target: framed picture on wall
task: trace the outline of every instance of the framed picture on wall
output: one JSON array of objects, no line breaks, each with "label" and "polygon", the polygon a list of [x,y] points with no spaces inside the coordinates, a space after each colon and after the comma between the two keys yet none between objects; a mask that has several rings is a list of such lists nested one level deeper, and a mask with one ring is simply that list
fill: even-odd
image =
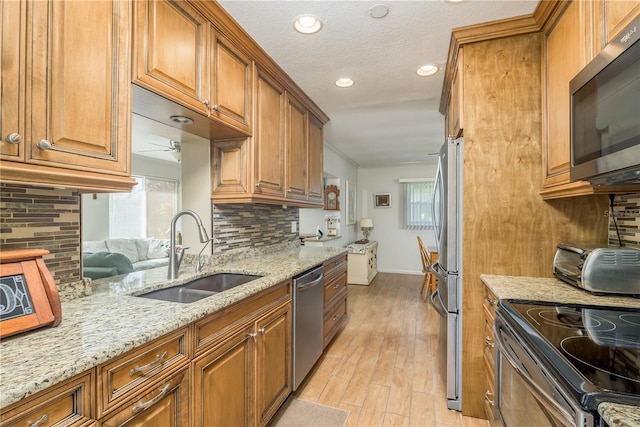
[{"label": "framed picture on wall", "polygon": [[346,186],[346,213],[345,217],[346,221],[346,225],[351,225],[355,224],[356,220],[356,185],[346,180],[345,184]]},{"label": "framed picture on wall", "polygon": [[391,207],[390,200],[390,193],[377,193],[375,194],[374,195],[374,206],[377,207]]}]

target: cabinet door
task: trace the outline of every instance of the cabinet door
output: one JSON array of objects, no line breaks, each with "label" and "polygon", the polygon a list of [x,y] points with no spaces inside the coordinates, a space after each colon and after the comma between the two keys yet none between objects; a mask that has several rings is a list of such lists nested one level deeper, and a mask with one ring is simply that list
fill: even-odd
[{"label": "cabinet door", "polygon": [[222,426],[238,426],[253,425],[253,372],[255,343],[254,325],[252,324],[233,335],[194,361],[194,426],[199,427]]},{"label": "cabinet door", "polygon": [[26,1],[3,1],[0,5],[0,21],[2,25],[0,32],[0,81],[0,159],[24,161],[24,127],[25,123],[24,110],[25,60],[26,54],[25,49]]},{"label": "cabinet door", "polygon": [[284,197],[284,91],[281,86],[258,69],[258,75],[256,81],[256,94],[254,122],[254,192],[259,194]]},{"label": "cabinet door", "polygon": [[191,388],[190,383],[190,368],[186,367],[180,371],[170,376],[142,394],[138,399],[127,405],[108,418],[102,421],[102,425],[106,427],[114,427],[124,425],[129,427],[158,426],[174,427],[189,426],[189,409]]},{"label": "cabinet door", "polygon": [[463,131],[463,107],[462,103],[463,95],[463,48],[460,48],[459,51],[455,69],[452,77],[450,98],[450,102],[447,121],[448,125],[448,136],[457,137],[461,136]]},{"label": "cabinet door", "polygon": [[292,356],[291,352],[292,322],[291,303],[288,303],[256,322],[257,337],[256,376],[256,414],[257,418],[256,425],[262,426],[266,424],[289,394],[291,389]]},{"label": "cabinet door", "polygon": [[605,18],[605,25],[606,37],[603,41],[603,45],[609,42],[629,24],[640,12],[640,2],[637,0],[604,0],[605,10],[604,14]]},{"label": "cabinet door", "polygon": [[319,206],[323,206],[323,126],[319,120],[312,115],[309,115],[309,134],[308,177],[308,202],[316,202]]},{"label": "cabinet door", "polygon": [[136,22],[134,76],[135,82],[169,98],[208,115],[210,102],[209,93],[209,25],[205,18],[184,1],[164,0],[136,1]]},{"label": "cabinet door", "polygon": [[586,64],[593,57],[592,33],[589,15],[592,11],[588,2],[573,1],[566,8],[555,24],[546,35],[546,57],[545,61],[546,87],[546,120],[547,126],[545,138],[547,142],[545,187],[562,184],[569,183],[570,151],[570,99],[569,82]]},{"label": "cabinet door", "polygon": [[248,171],[247,152],[248,138],[240,139],[212,141],[211,145],[212,169],[212,191],[214,196],[222,194],[227,195],[244,195],[248,194],[248,188],[247,184],[248,178]]},{"label": "cabinet door", "polygon": [[286,197],[301,200],[306,200],[307,196],[308,150],[308,114],[306,109],[297,101],[287,93],[286,100],[286,160],[287,178],[286,182],[287,188],[287,192]]},{"label": "cabinet door", "polygon": [[211,68],[212,96],[213,102],[211,115],[233,126],[238,127],[250,134],[250,121],[252,86],[252,61],[238,49],[228,40],[211,28],[212,36],[213,60]]},{"label": "cabinet door", "polygon": [[32,48],[27,65],[28,82],[26,107],[27,133],[26,162],[58,167],[125,174],[129,173],[130,128],[131,112],[130,100],[131,92],[129,61],[130,1],[87,1],[46,1],[29,2],[32,20],[27,43]]}]

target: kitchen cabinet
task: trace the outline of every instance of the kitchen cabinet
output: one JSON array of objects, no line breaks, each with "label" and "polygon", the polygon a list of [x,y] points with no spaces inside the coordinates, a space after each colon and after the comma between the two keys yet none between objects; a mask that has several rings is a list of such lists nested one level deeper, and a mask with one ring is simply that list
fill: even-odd
[{"label": "kitchen cabinet", "polygon": [[4,182],[58,185],[94,191],[127,191],[136,183],[130,176],[130,117],[131,113],[130,54],[130,2],[114,1],[95,2],[89,1],[63,2],[48,1],[32,2],[2,2],[2,101],[0,160]]},{"label": "kitchen cabinet", "polygon": [[500,426],[500,422],[496,420],[495,395],[495,339],[493,331],[493,325],[495,318],[495,310],[498,298],[485,286],[485,297],[483,302],[484,324],[485,335],[484,336],[484,351],[483,355],[485,371],[486,386],[486,390],[484,394],[484,406],[486,416],[490,424]]},{"label": "kitchen cabinet", "polygon": [[280,82],[257,66],[255,76],[253,134],[251,138],[215,140],[211,142],[212,184],[212,200],[216,203],[255,203],[284,204],[301,207],[321,207],[324,202],[322,172],[323,141],[322,136],[322,122],[307,109],[302,102],[286,91]]},{"label": "kitchen cabinet", "polygon": [[323,301],[323,345],[325,349],[327,346],[346,322],[347,318],[347,255],[341,255],[327,261],[323,265],[324,298]]},{"label": "kitchen cabinet", "polygon": [[227,425],[265,425],[291,391],[291,379],[292,361],[291,356],[292,330],[291,281],[288,280],[257,295],[212,315],[196,323],[196,358],[193,363],[194,379],[194,426]]},{"label": "kitchen cabinet", "polygon": [[134,65],[134,82],[155,92],[187,106],[203,114],[208,114],[211,101],[209,94],[209,74],[211,44],[209,37],[210,23],[187,2],[167,0],[146,0],[135,2]]},{"label": "kitchen cabinet", "polygon": [[[98,417],[101,418],[113,409],[126,401],[125,406],[134,407],[139,403],[131,403],[136,399],[131,397],[173,371],[186,365],[191,360],[191,340],[188,328],[183,328],[146,344],[135,350],[98,366]],[[134,415],[140,409],[132,411]],[[181,381],[175,381],[176,385]],[[174,391],[167,391],[168,394]]]},{"label": "kitchen cabinet", "polygon": [[105,427],[115,427],[125,425],[132,427],[159,426],[186,427],[190,426],[190,400],[191,390],[190,383],[191,375],[189,366],[184,366],[181,370],[164,378],[152,387],[129,399],[130,403],[118,408],[115,412],[102,420],[101,425]]},{"label": "kitchen cabinet", "polygon": [[372,241],[370,242],[363,245],[365,246],[356,245],[360,251],[358,252],[351,250],[348,255],[348,283],[352,284],[369,285],[377,274],[377,251],[378,241]]},{"label": "kitchen cabinet", "polygon": [[[543,38],[543,59],[542,63],[543,93],[543,133],[544,183],[540,194],[546,199],[602,193],[630,192],[630,188],[618,187],[594,186],[584,181],[570,182],[570,92],[569,85],[572,78],[600,52],[608,40],[637,14],[640,8],[636,2],[620,2],[614,1],[600,2],[569,1],[553,3],[552,12],[542,28]],[[603,23],[602,3],[605,5],[605,22]],[[607,33],[603,38],[602,29],[605,25]]]},{"label": "kitchen cabinet", "polygon": [[308,111],[297,100],[287,93],[285,98],[286,112],[286,136],[285,140],[286,148],[286,155],[285,159],[286,169],[286,182],[287,192],[286,197],[294,199],[306,200],[308,184],[307,180],[308,172],[309,142],[308,135]]},{"label": "kitchen cabinet", "polygon": [[449,93],[450,99],[448,109],[448,113],[446,117],[447,127],[448,132],[446,136],[450,136],[454,138],[462,136],[463,132],[463,109],[460,103],[462,99],[463,89],[463,79],[461,78],[463,67],[463,54],[464,48],[459,48],[457,55],[458,55],[451,82],[451,87]]},{"label": "kitchen cabinet", "polygon": [[4,409],[0,417],[0,423],[3,427],[51,425],[70,427],[81,427],[95,425],[95,414],[93,405],[95,380],[95,371],[91,370],[54,386],[50,389],[37,394]]}]

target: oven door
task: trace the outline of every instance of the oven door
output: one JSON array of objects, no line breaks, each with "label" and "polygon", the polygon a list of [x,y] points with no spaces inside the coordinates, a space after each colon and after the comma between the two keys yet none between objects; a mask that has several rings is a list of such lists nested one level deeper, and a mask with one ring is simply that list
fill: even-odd
[{"label": "oven door", "polygon": [[528,347],[508,325],[505,321],[496,315],[494,330],[496,341],[496,405],[498,413],[506,427],[576,427],[594,427],[594,416],[590,413],[585,411],[565,393]]}]

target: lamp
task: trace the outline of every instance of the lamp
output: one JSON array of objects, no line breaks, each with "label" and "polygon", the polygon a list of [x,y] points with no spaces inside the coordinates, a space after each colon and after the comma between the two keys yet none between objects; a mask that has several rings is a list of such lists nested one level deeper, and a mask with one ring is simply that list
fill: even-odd
[{"label": "lamp", "polygon": [[371,218],[362,218],[360,221],[360,226],[363,233],[365,242],[368,242],[368,237],[373,227],[373,222]]}]

